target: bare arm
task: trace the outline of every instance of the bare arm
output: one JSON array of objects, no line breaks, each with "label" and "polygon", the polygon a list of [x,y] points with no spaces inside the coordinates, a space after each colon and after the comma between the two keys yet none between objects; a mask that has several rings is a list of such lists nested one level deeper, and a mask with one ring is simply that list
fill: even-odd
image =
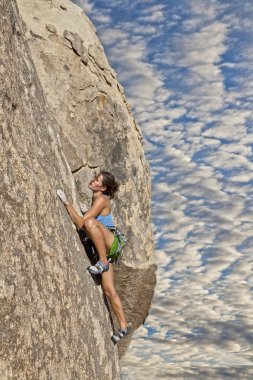
[{"label": "bare arm", "polygon": [[84,221],[83,217],[80,216],[75,209],[72,204],[68,203],[66,203],[65,206],[71,219],[76,226],[80,229],[83,227]]},{"label": "bare arm", "polygon": [[100,197],[96,199],[93,203],[91,208],[82,216],[79,215],[71,203],[69,203],[65,194],[62,190],[58,190],[57,193],[60,198],[64,204],[69,214],[71,219],[76,226],[81,230],[83,226],[85,221],[86,220],[90,218],[96,218],[101,212],[104,208],[106,204],[104,197]]}]

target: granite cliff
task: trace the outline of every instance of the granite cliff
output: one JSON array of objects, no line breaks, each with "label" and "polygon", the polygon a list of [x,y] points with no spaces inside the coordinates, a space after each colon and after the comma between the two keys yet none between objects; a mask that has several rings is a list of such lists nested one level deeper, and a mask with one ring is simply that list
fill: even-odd
[{"label": "granite cliff", "polygon": [[122,355],[129,344],[129,338],[124,345],[114,346],[110,340],[112,329],[110,318],[100,287],[85,270],[90,261],[76,231],[56,195],[56,188],[63,187],[78,209],[79,202],[88,204],[89,194],[87,184],[94,172],[104,168],[113,172],[122,185],[114,203],[114,212],[117,225],[126,233],[128,242],[121,265],[116,270],[116,283],[128,318],[136,330],[148,313],[155,283],[155,266],[153,262],[153,243],[150,219],[150,173],[143,151],[141,134],[132,116],[121,86],[107,60],[92,24],[80,8],[65,0],[17,0],[0,0],[0,31],[1,35],[0,78],[0,140],[0,151],[2,180],[0,184],[1,196],[1,274],[0,280],[1,316],[0,379],[116,379],[120,377],[118,354]]}]

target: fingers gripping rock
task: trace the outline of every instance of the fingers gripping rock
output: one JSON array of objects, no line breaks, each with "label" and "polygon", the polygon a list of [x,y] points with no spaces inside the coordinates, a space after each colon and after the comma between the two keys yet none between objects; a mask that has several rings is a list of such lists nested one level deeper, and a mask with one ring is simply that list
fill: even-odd
[{"label": "fingers gripping rock", "polygon": [[63,202],[64,205],[68,204],[68,201],[66,196],[63,190],[59,189],[57,190],[57,194],[62,202]]}]

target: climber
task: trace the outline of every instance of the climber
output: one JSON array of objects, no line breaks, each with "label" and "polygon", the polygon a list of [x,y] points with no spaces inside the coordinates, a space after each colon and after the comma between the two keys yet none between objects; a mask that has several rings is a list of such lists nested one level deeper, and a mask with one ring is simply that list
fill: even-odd
[{"label": "climber", "polygon": [[88,188],[93,192],[91,208],[86,211],[82,217],[76,211],[73,206],[68,200],[65,194],[62,190],[58,190],[57,193],[67,210],[72,220],[78,229],[83,229],[88,236],[93,241],[99,256],[99,261],[94,265],[87,268],[90,273],[97,274],[102,274],[101,284],[104,294],[108,297],[114,312],[119,322],[120,328],[111,338],[115,344],[122,338],[130,333],[131,327],[127,323],[121,301],[115,289],[114,282],[114,269],[112,263],[113,260],[108,260],[108,256],[113,259],[115,254],[121,250],[124,243],[120,235],[114,234],[115,228],[111,212],[111,208],[110,199],[114,198],[114,194],[118,189],[118,184],[115,180],[115,178],[110,172],[102,171],[90,181]]}]

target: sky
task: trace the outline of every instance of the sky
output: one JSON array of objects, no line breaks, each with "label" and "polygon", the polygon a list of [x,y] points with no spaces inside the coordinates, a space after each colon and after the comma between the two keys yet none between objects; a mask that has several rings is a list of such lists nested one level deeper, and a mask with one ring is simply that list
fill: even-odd
[{"label": "sky", "polygon": [[156,244],[157,284],[150,313],[144,325],[135,332],[130,348],[122,361],[122,380],[195,379],[253,379],[253,302],[252,295],[253,279],[252,238],[253,224],[253,203],[252,199],[253,169],[252,147],[253,137],[253,2],[248,0],[124,0],[73,0],[81,7],[94,23],[110,64],[116,70],[119,82],[123,85],[134,116],[142,131],[146,155],[150,163],[152,179],[152,219]]}]

